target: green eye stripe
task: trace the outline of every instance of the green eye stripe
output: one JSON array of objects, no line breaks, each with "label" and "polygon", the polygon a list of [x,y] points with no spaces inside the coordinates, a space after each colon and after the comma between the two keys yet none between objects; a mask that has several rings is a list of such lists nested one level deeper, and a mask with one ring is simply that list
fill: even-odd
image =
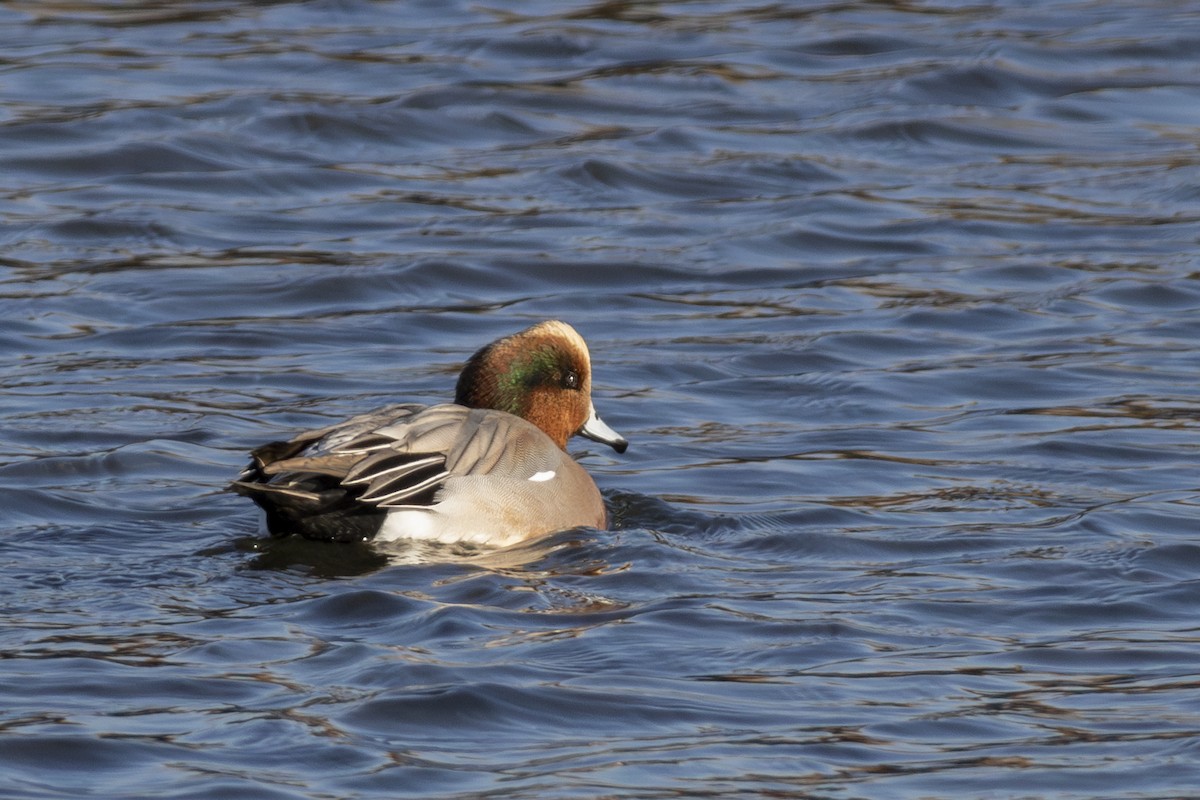
[{"label": "green eye stripe", "polygon": [[499,382],[500,393],[504,411],[519,415],[523,405],[523,399],[528,390],[544,381],[547,376],[552,376],[558,367],[558,359],[555,351],[549,347],[526,353],[509,363],[509,368],[501,376]]}]

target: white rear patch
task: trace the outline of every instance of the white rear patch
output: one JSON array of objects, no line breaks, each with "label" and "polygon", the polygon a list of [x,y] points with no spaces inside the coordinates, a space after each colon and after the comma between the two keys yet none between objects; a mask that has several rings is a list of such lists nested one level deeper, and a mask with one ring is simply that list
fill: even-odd
[{"label": "white rear patch", "polygon": [[383,541],[395,541],[401,539],[439,540],[439,519],[435,513],[426,509],[411,509],[392,510],[387,513],[381,526],[376,535],[376,539]]},{"label": "white rear patch", "polygon": [[552,479],[556,476],[556,472],[552,470],[538,472],[528,478],[529,481],[536,482],[543,482]]}]

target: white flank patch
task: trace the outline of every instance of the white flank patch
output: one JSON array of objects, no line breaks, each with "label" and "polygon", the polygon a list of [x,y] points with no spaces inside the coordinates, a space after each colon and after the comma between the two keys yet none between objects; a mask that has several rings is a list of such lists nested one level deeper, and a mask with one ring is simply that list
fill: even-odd
[{"label": "white flank patch", "polygon": [[433,512],[424,509],[389,510],[375,538],[382,541],[394,541],[402,539],[438,540],[439,536],[438,518]]},{"label": "white flank patch", "polygon": [[556,475],[555,471],[551,470],[537,472],[528,478],[529,481],[536,482],[542,482],[547,481],[555,477]]}]

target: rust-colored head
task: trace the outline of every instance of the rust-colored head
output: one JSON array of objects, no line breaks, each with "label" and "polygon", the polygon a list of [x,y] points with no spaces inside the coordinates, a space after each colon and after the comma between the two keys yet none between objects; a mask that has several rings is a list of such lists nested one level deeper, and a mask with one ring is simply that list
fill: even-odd
[{"label": "rust-colored head", "polygon": [[596,415],[591,399],[591,369],[589,352],[584,340],[571,326],[557,320],[542,322],[483,347],[467,361],[457,382],[455,403],[470,407],[500,410],[524,418],[544,431],[564,451],[568,440],[577,433],[611,446],[619,453],[624,452],[628,443]]}]

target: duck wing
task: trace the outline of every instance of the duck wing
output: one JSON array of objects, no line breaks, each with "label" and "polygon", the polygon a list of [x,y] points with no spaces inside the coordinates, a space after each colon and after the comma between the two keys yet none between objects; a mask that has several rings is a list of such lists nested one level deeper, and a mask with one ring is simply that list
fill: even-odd
[{"label": "duck wing", "polygon": [[266,512],[268,530],[275,535],[298,533],[309,538],[355,540],[372,537],[387,511],[369,500],[363,502],[364,487],[359,484],[345,484],[345,479],[357,465],[396,443],[392,437],[373,435],[374,430],[403,424],[428,408],[417,404],[396,404],[357,416],[337,424],[301,433],[289,440],[268,443],[252,450],[250,463],[229,487],[232,491],[249,497]]}]

